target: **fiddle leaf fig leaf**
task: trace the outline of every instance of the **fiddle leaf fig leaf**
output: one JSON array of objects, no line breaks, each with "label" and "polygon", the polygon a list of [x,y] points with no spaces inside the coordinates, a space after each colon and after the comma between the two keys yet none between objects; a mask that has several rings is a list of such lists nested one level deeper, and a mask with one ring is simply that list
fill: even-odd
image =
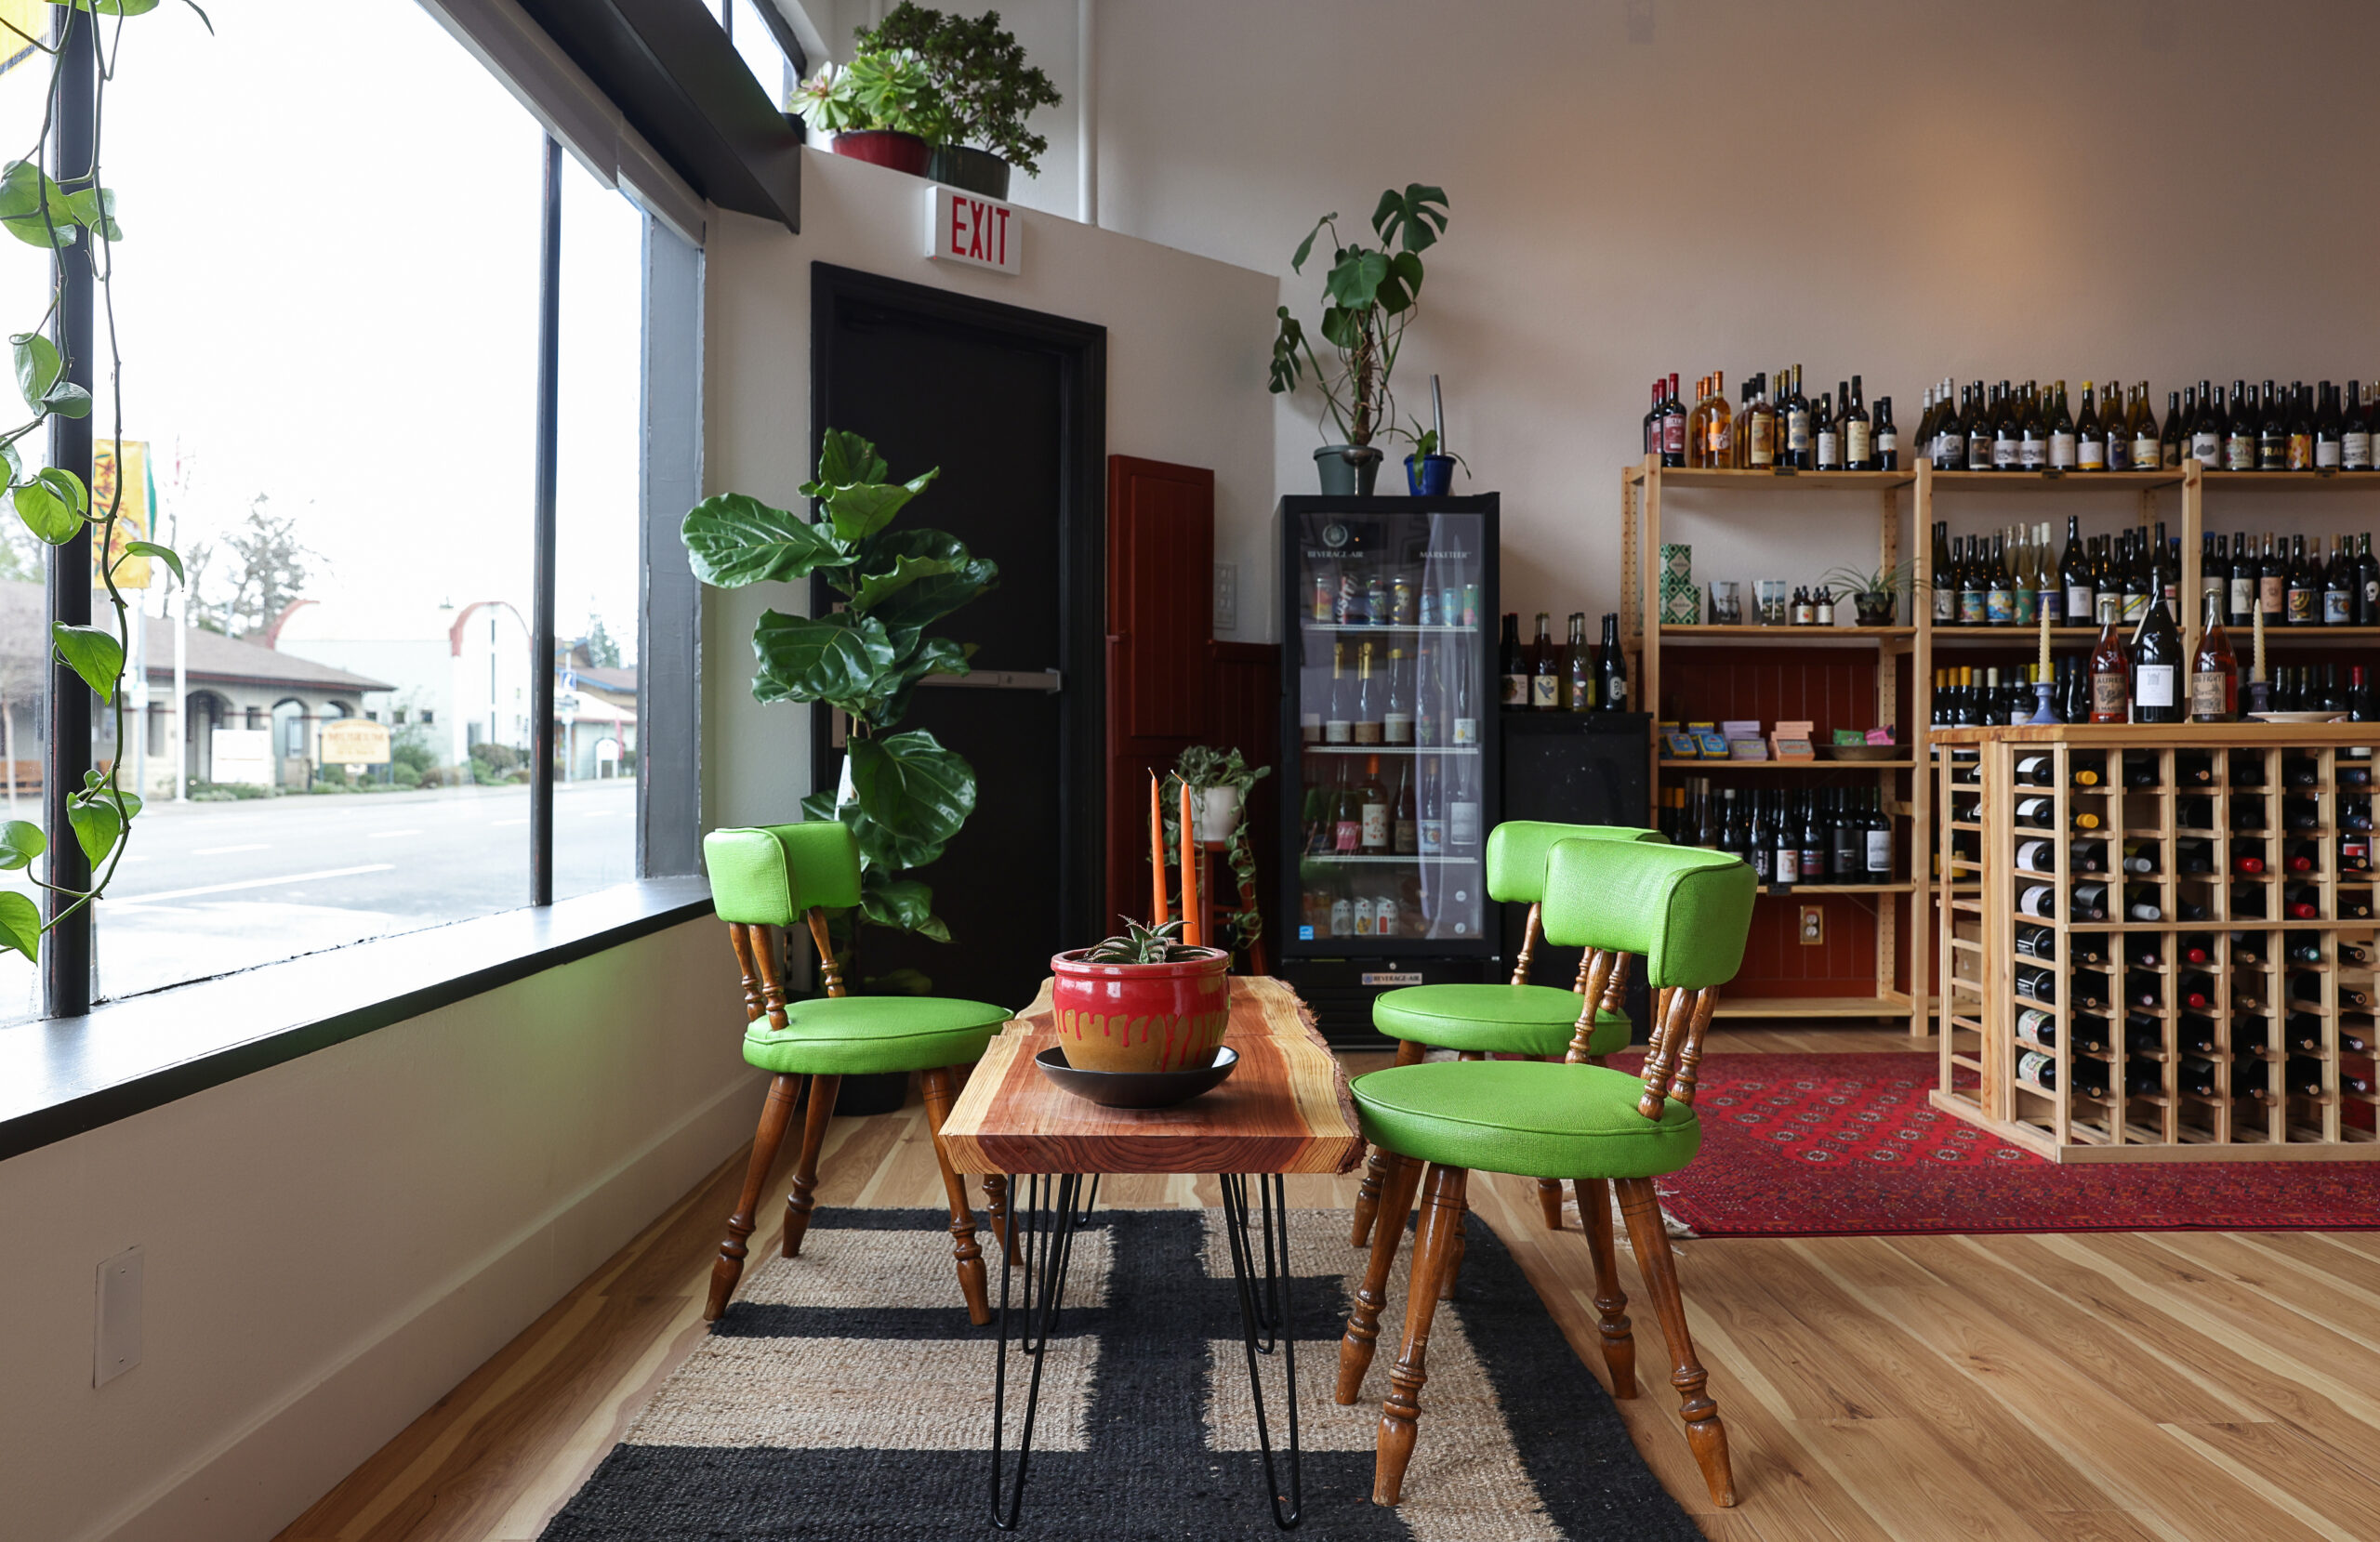
[{"label": "fiddle leaf fig leaf", "polygon": [[850,749],[853,784],[879,851],[895,860],[884,864],[898,869],[920,867],[935,860],[975,808],[977,790],[975,774],[966,758],[942,746],[931,732],[913,731],[875,738],[852,740]]},{"label": "fiddle leaf fig leaf", "polygon": [[779,700],[823,701],[843,706],[866,694],[880,672],[894,663],[895,652],[880,620],[840,612],[818,619],[769,611],[765,613],[754,635],[754,647],[760,668],[753,686],[755,699],[764,702]]},{"label": "fiddle leaf fig leaf", "polygon": [[20,870],[46,850],[46,837],[39,825],[21,820],[12,820],[0,826],[0,870]]},{"label": "fiddle leaf fig leaf", "polygon": [[115,635],[99,627],[53,623],[51,632],[59,654],[103,702],[112,702],[124,663],[124,649]]},{"label": "fiddle leaf fig leaf", "polygon": [[951,940],[946,925],[932,913],[932,890],[920,879],[889,877],[873,869],[863,875],[862,912],[869,921],[892,929],[913,932],[945,943]]},{"label": "fiddle leaf fig leaf", "polygon": [[903,485],[872,481],[835,487],[822,494],[822,501],[837,537],[846,543],[858,543],[883,528],[906,504],[924,491],[938,475],[939,468],[931,469]]},{"label": "fiddle leaf fig leaf", "polygon": [[20,952],[30,960],[36,960],[41,929],[40,914],[33,900],[19,891],[0,891],[0,945]]},{"label": "fiddle leaf fig leaf", "polygon": [[681,523],[681,535],[697,578],[719,587],[736,587],[761,581],[788,581],[807,576],[821,566],[848,560],[850,553],[830,529],[738,493],[709,497],[691,509]]},{"label": "fiddle leaf fig leaf", "polygon": [[815,481],[801,488],[805,496],[824,496],[830,489],[871,482],[881,482],[889,473],[888,464],[877,454],[873,442],[855,433],[830,428],[824,437]]},{"label": "fiddle leaf fig leaf", "polygon": [[853,609],[876,615],[892,631],[925,626],[955,611],[998,584],[998,564],[972,557],[959,540],[941,531],[890,532],[871,543],[869,556],[894,555],[893,567],[865,575],[853,598]]}]

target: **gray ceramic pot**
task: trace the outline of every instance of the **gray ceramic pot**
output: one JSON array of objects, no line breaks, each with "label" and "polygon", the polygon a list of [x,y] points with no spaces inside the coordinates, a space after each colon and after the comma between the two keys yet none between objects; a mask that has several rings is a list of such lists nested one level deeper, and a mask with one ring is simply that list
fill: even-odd
[{"label": "gray ceramic pot", "polygon": [[1373,496],[1377,473],[1383,458],[1382,451],[1373,446],[1330,445],[1315,450],[1314,456],[1318,471],[1322,494],[1329,496]]},{"label": "gray ceramic pot", "polygon": [[927,175],[936,181],[1004,201],[1008,198],[1011,174],[1011,164],[991,152],[962,145],[940,145],[932,150]]}]

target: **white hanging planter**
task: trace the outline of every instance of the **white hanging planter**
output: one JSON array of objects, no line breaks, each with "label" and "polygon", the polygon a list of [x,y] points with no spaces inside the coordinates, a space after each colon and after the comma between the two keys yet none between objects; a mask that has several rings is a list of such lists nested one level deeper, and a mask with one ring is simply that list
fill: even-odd
[{"label": "white hanging planter", "polygon": [[1228,839],[1238,823],[1242,810],[1239,792],[1236,787],[1222,786],[1203,789],[1194,810],[1195,837],[1202,843],[1220,843]]}]

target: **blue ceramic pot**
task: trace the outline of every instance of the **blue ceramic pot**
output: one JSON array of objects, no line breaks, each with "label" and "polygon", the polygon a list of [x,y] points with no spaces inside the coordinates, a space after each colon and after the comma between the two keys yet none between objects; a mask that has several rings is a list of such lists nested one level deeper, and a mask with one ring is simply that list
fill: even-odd
[{"label": "blue ceramic pot", "polygon": [[1455,460],[1451,455],[1434,454],[1426,456],[1408,456],[1406,460],[1410,493],[1416,496],[1444,496],[1449,493]]}]

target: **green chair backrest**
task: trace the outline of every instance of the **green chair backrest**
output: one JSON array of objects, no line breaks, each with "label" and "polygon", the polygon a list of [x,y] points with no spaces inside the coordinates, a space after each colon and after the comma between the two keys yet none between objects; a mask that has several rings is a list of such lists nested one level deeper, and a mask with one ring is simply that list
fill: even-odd
[{"label": "green chair backrest", "polygon": [[1653,988],[1699,989],[1730,981],[1741,965],[1757,885],[1754,871],[1739,858],[1708,850],[1603,840],[1568,840],[1555,845],[1548,864],[1541,921],[1549,942],[1626,953],[1644,957]]},{"label": "green chair backrest", "polygon": [[1632,827],[1529,821],[1507,821],[1496,826],[1489,836],[1486,852],[1486,883],[1488,895],[1499,902],[1534,903],[1543,901],[1547,861],[1555,844],[1571,839],[1666,844],[1659,830]]},{"label": "green chair backrest", "polygon": [[705,837],[704,853],[717,913],[722,921],[750,925],[793,926],[813,907],[834,909],[855,907],[860,902],[860,865],[855,838],[847,824],[830,820],[764,827],[718,829]]}]

